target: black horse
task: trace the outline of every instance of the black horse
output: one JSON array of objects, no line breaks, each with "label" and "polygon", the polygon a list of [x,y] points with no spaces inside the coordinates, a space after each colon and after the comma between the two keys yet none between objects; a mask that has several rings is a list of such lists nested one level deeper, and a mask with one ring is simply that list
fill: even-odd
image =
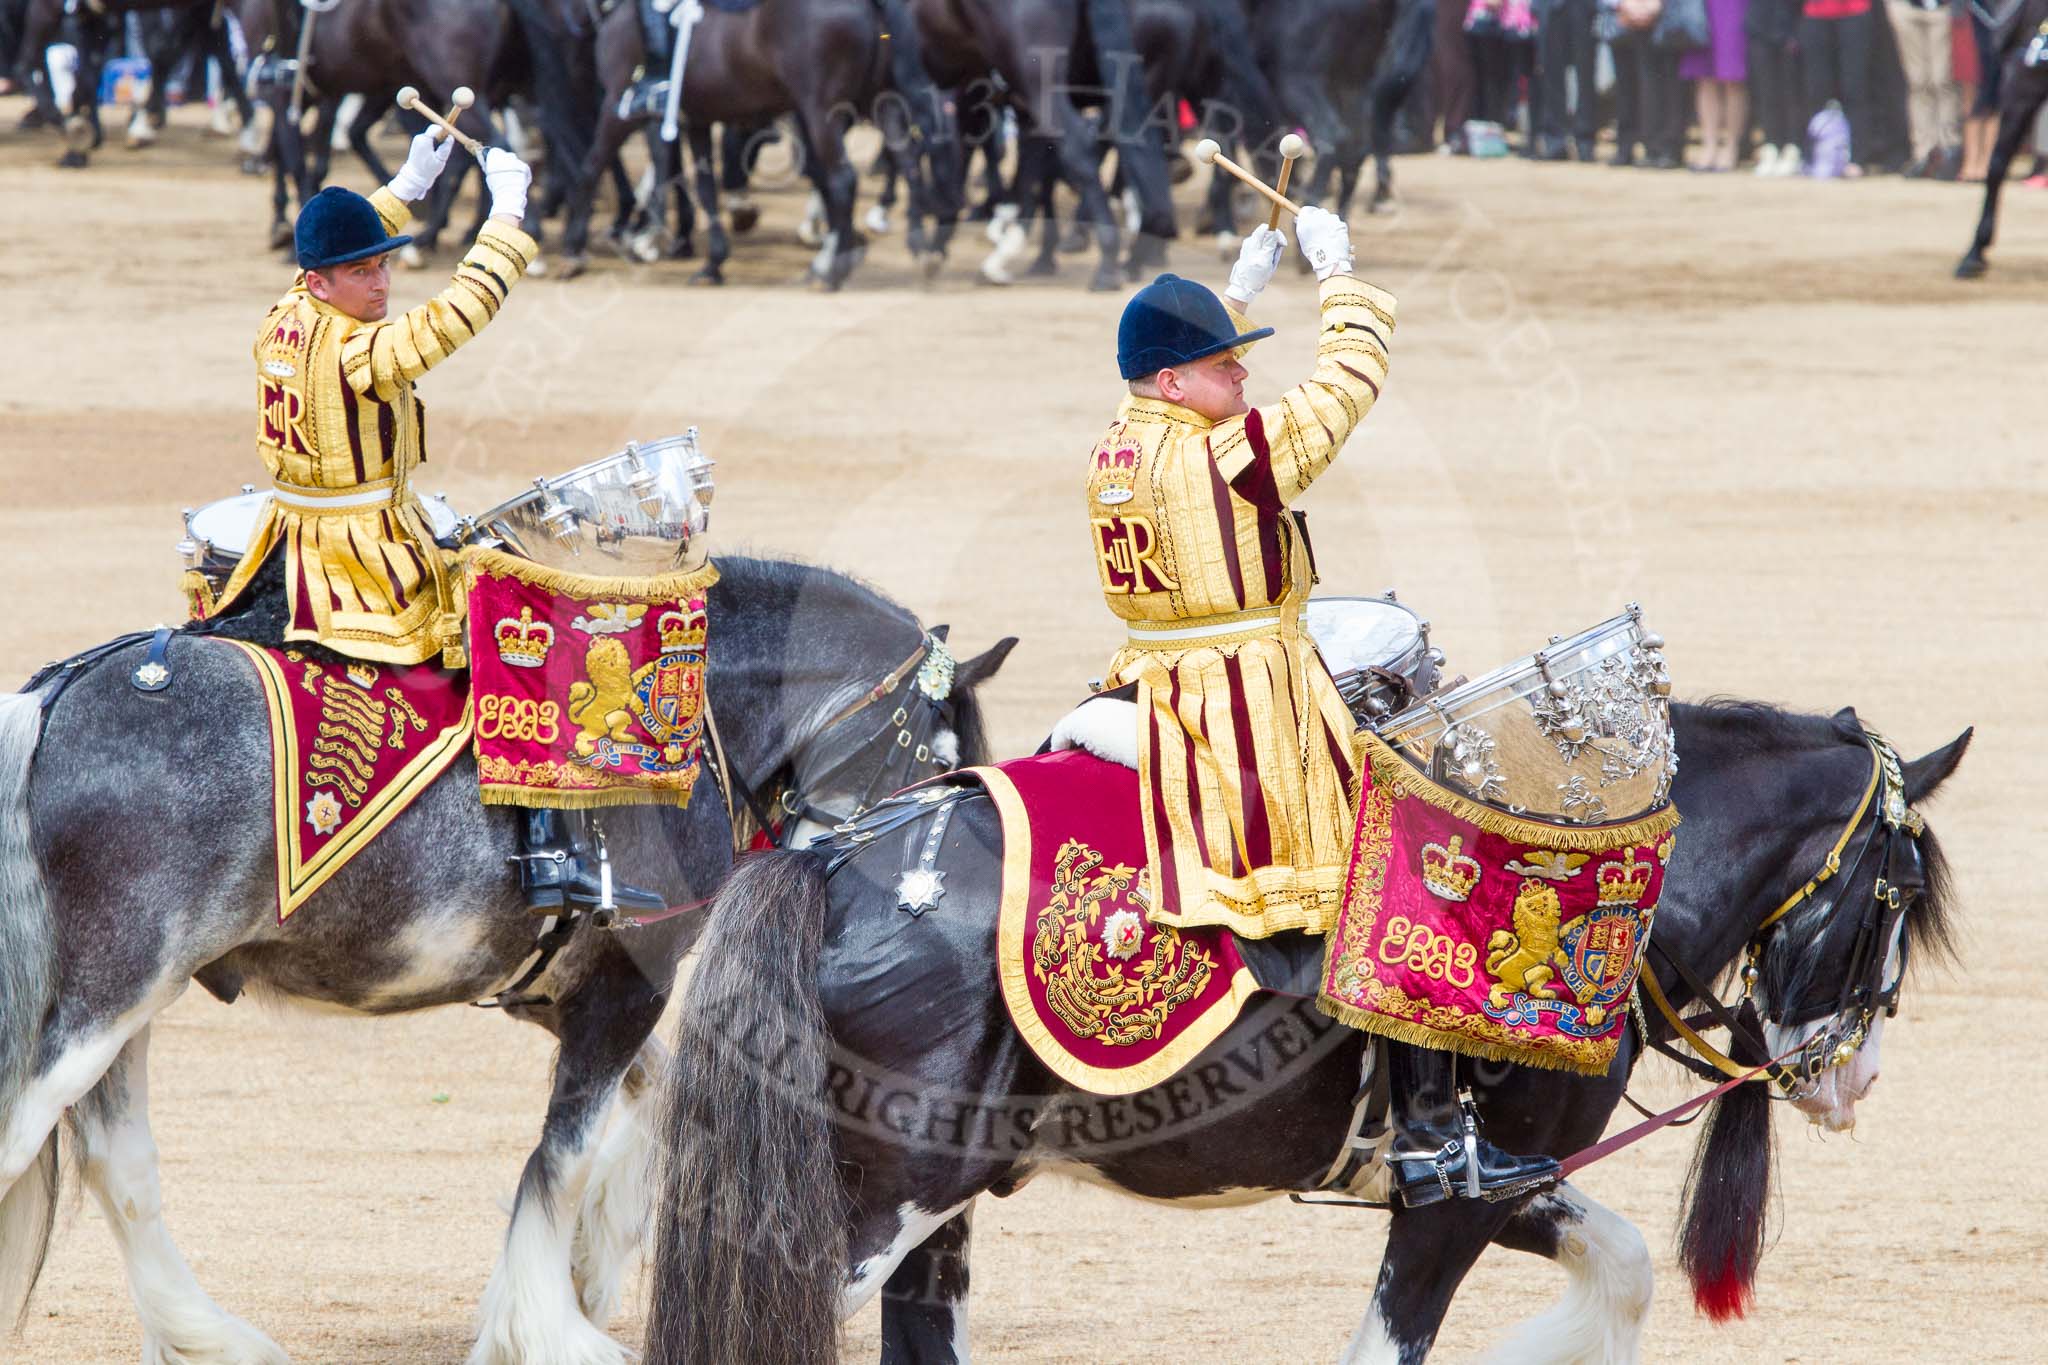
[{"label": "black horse", "polygon": [[[353,146],[378,181],[390,178],[366,136],[403,86],[415,86],[429,105],[446,110],[456,87],[470,87],[477,100],[456,118],[457,126],[481,143],[503,145],[491,118],[497,101],[529,82],[539,39],[530,35],[537,0],[360,0],[317,11],[303,8],[294,0],[239,0],[238,16],[253,54],[253,84],[273,110],[272,145],[274,184],[270,243],[281,248],[292,240],[288,211],[293,191],[301,205],[319,189],[326,170],[332,105],[344,94],[360,94],[365,102],[349,132]],[[412,236],[417,253],[433,251],[473,157],[458,155],[437,182]],[[310,149],[300,118],[312,106],[322,107],[321,125]],[[473,238],[489,211],[485,195],[470,234]]]},{"label": "black horse", "polygon": [[[633,1117],[661,1064],[653,1037],[678,960],[703,928],[701,912],[606,931],[582,918],[553,956],[536,961],[544,922],[527,912],[513,865],[518,812],[479,803],[475,765],[465,754],[285,922],[277,914],[269,723],[256,676],[234,648],[196,633],[172,638],[169,689],[149,694],[130,684],[147,644],[133,641],[82,669],[57,697],[46,688],[0,697],[0,1325],[18,1319],[48,1245],[56,1202],[58,1125],[68,1117],[82,1180],[108,1216],[142,1323],[144,1361],[283,1362],[283,1354],[262,1332],[221,1310],[200,1287],[167,1232],[148,1115],[147,1062],[151,1019],[195,981],[224,1002],[251,993],[373,1016],[494,998],[513,1016],[541,1024],[560,1040],[545,1121],[520,1183],[501,1257],[484,1293],[475,1365],[624,1365],[625,1351],[599,1328],[612,1310],[645,1217],[650,1125]],[[730,557],[709,596],[713,636],[707,680],[743,836],[749,810],[819,812],[828,821],[984,744],[973,688],[999,665],[1011,641],[954,668],[951,688],[914,689],[916,660],[940,660],[933,637],[909,612],[846,577],[806,565]],[[710,894],[731,865],[735,830],[709,782],[685,810],[627,806],[602,813],[602,829],[621,874],[683,908]],[[626,1117],[599,1141],[616,1096]]]},{"label": "black horse", "polygon": [[2039,111],[2048,100],[2048,0],[2019,0],[2001,16],[1993,35],[2003,63],[1999,128],[1985,178],[1983,204],[1974,239],[1954,271],[1959,279],[1981,278],[1989,266],[1984,254],[1993,242],[2000,195],[2014,158],[2033,131]]},{"label": "black horse", "polygon": [[[67,6],[64,0],[28,0],[21,15],[20,64],[25,77],[30,62],[40,63],[49,44],[61,38],[72,43],[79,56],[72,110],[59,111],[47,83],[32,83],[40,123],[65,125],[68,145],[58,164],[67,168],[83,168],[103,141],[97,98],[106,53],[121,40],[123,19],[130,14],[144,15],[143,39],[152,74],[148,98],[131,113],[127,142],[132,149],[150,146],[166,120],[168,78],[188,53],[197,54],[202,73],[206,56],[220,61],[226,93],[239,112],[245,134],[253,124],[253,107],[236,69],[221,9],[209,0],[109,0],[103,4]],[[244,153],[256,150],[245,136]]]},{"label": "black horse", "polygon": [[[925,820],[879,838],[828,880],[820,852],[766,855],[743,864],[727,884],[686,1002],[667,1088],[667,1150],[646,1358],[650,1365],[819,1365],[834,1360],[840,1320],[880,1291],[885,1360],[954,1363],[964,1358],[969,1214],[981,1194],[1007,1195],[1039,1171],[1064,1169],[1157,1201],[1237,1199],[1323,1188],[1350,1134],[1367,1041],[1322,1017],[1310,1002],[1265,998],[1169,1083],[1120,1099],[1086,1095],[1054,1079],[1012,1028],[991,963],[1004,841],[992,802],[973,796],[955,807],[938,866],[947,874],[942,907],[916,918],[898,910],[897,874],[926,838]],[[1834,1027],[1845,978],[1865,974],[1880,1004],[1906,949],[1946,949],[1951,916],[1940,849],[1902,804],[1926,798],[1955,770],[1970,736],[1902,767],[1898,827],[1877,823],[1890,801],[1872,801],[1874,747],[1850,711],[1826,719],[1725,702],[1672,708],[1682,766],[1674,797],[1687,819],[1656,918],[1655,943],[1710,980],[1731,969],[1773,909],[1820,868],[1846,827],[1855,838],[1840,874],[1762,938],[1757,1004],[1774,1023],[1770,1048]],[[1396,1211],[1370,1311],[1344,1359],[1413,1363],[1426,1356],[1454,1291],[1489,1242],[1555,1259],[1572,1275],[1572,1293],[1536,1334],[1547,1358],[1632,1359],[1649,1297],[1649,1255],[1635,1229],[1571,1184],[1500,1205],[1464,1199]],[[1721,1098],[1696,1166],[1682,1257],[1710,1311],[1738,1308],[1761,1246],[1771,1156],[1767,1096],[1760,1082]],[[1484,1064],[1467,1069],[1492,1137],[1511,1150],[1567,1156],[1599,1138],[1643,1047],[1631,1032],[1604,1079]],[[1839,1125],[1874,1073],[1875,1034],[1845,1070],[1861,1083],[1810,1085],[1799,1102]],[[1656,964],[1658,982],[1680,1009],[1692,996],[1672,969]],[[1881,889],[1898,895],[1898,918],[1885,920]]]},{"label": "black horse", "polygon": [[[1018,217],[1038,209],[1050,178],[1061,178],[1080,200],[1080,216],[1092,229],[1101,255],[1089,287],[1113,291],[1123,283],[1122,232],[1100,177],[1101,142],[1115,145],[1120,171],[1137,194],[1140,206],[1139,241],[1132,245],[1132,262],[1139,267],[1164,260],[1164,243],[1176,234],[1163,137],[1150,118],[1144,63],[1133,30],[1131,0],[910,0],[932,76],[942,88],[958,92],[963,136],[976,146],[994,136],[1005,109],[1015,112],[1019,131],[1017,173],[1005,205],[1018,234],[1029,229]],[[1008,283],[1007,260],[1024,251],[1024,237],[1014,234],[982,268],[985,278]],[[1083,112],[1093,105],[1104,111],[1098,124]]]},{"label": "black horse", "polygon": [[[1259,58],[1275,88],[1288,118],[1304,127],[1317,159],[1297,199],[1321,204],[1346,217],[1368,151],[1375,158],[1376,182],[1371,208],[1376,213],[1392,203],[1393,118],[1431,58],[1434,39],[1435,0],[1273,0],[1252,10]],[[1327,41],[1330,34],[1343,34],[1341,44]]]},{"label": "black horse", "polygon": [[[857,119],[874,118],[892,140],[940,152],[943,111],[923,68],[905,0],[760,0],[754,4],[710,5],[691,33],[678,109],[690,142],[698,204],[709,220],[706,259],[696,278],[703,283],[720,283],[730,244],[719,214],[714,124],[761,126],[788,112],[796,117],[804,169],[825,204],[829,230],[811,273],[825,288],[839,288],[864,256],[865,240],[853,220],[857,176],[843,146],[846,131]],[[663,117],[664,109],[650,99],[635,99],[654,75],[641,8],[621,2],[598,23],[595,34],[595,68],[604,94],[569,194],[563,249],[570,275],[579,269],[586,250],[595,186],[635,127]],[[655,162],[665,181],[681,174],[676,148],[657,142]],[[942,232],[952,222],[941,206]]]}]

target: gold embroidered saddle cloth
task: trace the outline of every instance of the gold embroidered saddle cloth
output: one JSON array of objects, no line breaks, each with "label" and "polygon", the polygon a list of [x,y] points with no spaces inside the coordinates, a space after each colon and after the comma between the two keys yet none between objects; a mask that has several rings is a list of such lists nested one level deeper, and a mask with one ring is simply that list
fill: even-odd
[{"label": "gold embroidered saddle cloth", "polygon": [[323,652],[318,661],[299,649],[274,649],[229,639],[257,672],[266,699],[272,747],[278,907],[280,922],[298,908],[390,823],[462,753],[470,738],[467,675],[430,664],[403,666],[339,660]]},{"label": "gold embroidered saddle cloth", "polygon": [[1149,879],[1136,771],[1075,748],[966,772],[988,790],[1001,816],[1004,853],[998,931],[998,968],[1004,1001],[1015,1026],[1041,1061],[1063,1080],[1094,1093],[1112,1095],[1144,1090],[1171,1077],[1228,1028],[1258,987],[1231,933],[1218,925],[1182,930],[1154,923],[1148,913]]}]

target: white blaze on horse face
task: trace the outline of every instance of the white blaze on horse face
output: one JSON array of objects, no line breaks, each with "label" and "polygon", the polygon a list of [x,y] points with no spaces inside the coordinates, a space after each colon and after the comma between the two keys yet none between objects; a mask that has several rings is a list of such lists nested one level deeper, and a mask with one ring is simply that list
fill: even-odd
[{"label": "white blaze on horse face", "polygon": [[[1833,1132],[1849,1131],[1855,1124],[1854,1106],[1869,1093],[1879,1077],[1884,1014],[1875,1015],[1861,1045],[1848,1063],[1825,1071],[1818,1081],[1791,1097],[1794,1104],[1811,1122]],[[1767,1028],[1767,1043],[1774,1057],[1808,1040],[1834,1020],[1831,1016],[1790,1030],[1773,1024]],[[1893,983],[1900,969],[1904,923],[1901,917],[1889,943],[1883,971],[1884,984]]]}]

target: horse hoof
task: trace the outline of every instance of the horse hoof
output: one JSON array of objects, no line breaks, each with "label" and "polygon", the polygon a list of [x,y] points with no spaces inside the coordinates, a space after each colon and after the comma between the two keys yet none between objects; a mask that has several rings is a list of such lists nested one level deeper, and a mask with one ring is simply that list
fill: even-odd
[{"label": "horse hoof", "polygon": [[1058,272],[1057,262],[1053,259],[1042,256],[1035,259],[1026,269],[1025,274],[1030,277],[1047,278],[1056,276]]},{"label": "horse hoof", "polygon": [[1375,215],[1394,212],[1397,208],[1397,203],[1391,191],[1381,191],[1375,193],[1368,207],[1368,213]]},{"label": "horse hoof", "polygon": [[945,263],[944,253],[937,251],[929,251],[920,260],[920,269],[923,279],[929,282],[937,279]]},{"label": "horse hoof", "polygon": [[1214,239],[1220,258],[1227,263],[1235,263],[1241,248],[1240,240],[1235,233],[1225,230],[1219,230],[1215,234]]},{"label": "horse hoof", "polygon": [[274,250],[281,249],[292,246],[294,241],[294,232],[291,224],[280,220],[273,223],[269,236],[269,247]]},{"label": "horse hoof", "polygon": [[57,161],[58,167],[68,169],[82,169],[89,165],[89,158],[86,152],[73,149],[65,152]]},{"label": "horse hoof", "polygon": [[691,286],[708,287],[722,286],[725,282],[722,272],[719,268],[707,264],[692,274],[688,282]]},{"label": "horse hoof", "polygon": [[672,239],[663,250],[663,258],[667,260],[681,260],[694,259],[697,254],[693,241],[683,237],[683,239]]},{"label": "horse hoof", "polygon": [[51,126],[51,121],[41,109],[32,106],[17,123],[16,132],[26,132],[38,130]]},{"label": "horse hoof", "polygon": [[730,210],[729,217],[730,229],[733,234],[744,234],[752,231],[758,226],[760,219],[760,212],[757,206],[750,203],[734,205]]},{"label": "horse hoof", "polygon": [[1974,254],[1963,257],[1954,270],[1955,278],[1963,280],[1974,280],[1982,277],[1988,269],[1988,263],[1983,257]]},{"label": "horse hoof", "polygon": [[529,278],[547,277],[550,273],[548,259],[543,256],[537,256],[527,268],[524,274]]},{"label": "horse hoof", "polygon": [[866,230],[878,236],[888,235],[891,225],[887,211],[877,204],[869,208],[863,218],[863,224]]},{"label": "horse hoof", "polygon": [[1117,262],[1104,262],[1096,271],[1088,287],[1091,292],[1107,292],[1120,290],[1123,286],[1122,269]]},{"label": "horse hoof", "polygon": [[562,258],[559,278],[565,281],[573,279],[584,273],[588,267],[588,256],[580,253]]},{"label": "horse hoof", "polygon": [[634,236],[628,246],[628,256],[639,264],[653,264],[661,258],[661,246],[652,232],[643,232]]},{"label": "horse hoof", "polygon": [[401,262],[407,269],[418,269],[423,268],[425,261],[424,253],[418,243],[407,244],[397,253]]}]

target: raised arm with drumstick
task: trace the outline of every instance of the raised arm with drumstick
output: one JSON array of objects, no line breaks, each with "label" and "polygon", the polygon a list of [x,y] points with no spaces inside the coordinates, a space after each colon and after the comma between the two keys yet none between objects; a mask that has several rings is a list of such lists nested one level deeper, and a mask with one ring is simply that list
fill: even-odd
[{"label": "raised arm with drumstick", "polygon": [[[1300,246],[1319,280],[1320,331],[1313,375],[1272,403],[1253,409],[1244,399],[1245,351],[1274,329],[1252,329],[1247,313],[1276,270],[1287,239],[1270,223],[1245,238],[1224,300],[1199,283],[1167,274],[1140,291],[1125,308],[1118,335],[1119,367],[1130,392],[1090,458],[1086,494],[1093,560],[1106,601],[1128,636],[1105,672],[1105,687],[1134,689],[1137,762],[1153,921],[1178,927],[1223,925],[1250,939],[1288,930],[1330,931],[1341,903],[1354,823],[1355,721],[1300,619],[1315,579],[1305,522],[1292,505],[1324,471],[1377,401],[1386,382],[1396,300],[1355,276],[1349,228],[1329,211],[1296,205],[1205,143],[1195,154],[1255,188],[1275,209],[1292,215]],[[1554,1179],[1556,1163],[1511,1157],[1462,1127],[1450,1054],[1389,1044],[1394,1092],[1396,1190],[1411,1204],[1462,1192],[1504,1198]]]}]

